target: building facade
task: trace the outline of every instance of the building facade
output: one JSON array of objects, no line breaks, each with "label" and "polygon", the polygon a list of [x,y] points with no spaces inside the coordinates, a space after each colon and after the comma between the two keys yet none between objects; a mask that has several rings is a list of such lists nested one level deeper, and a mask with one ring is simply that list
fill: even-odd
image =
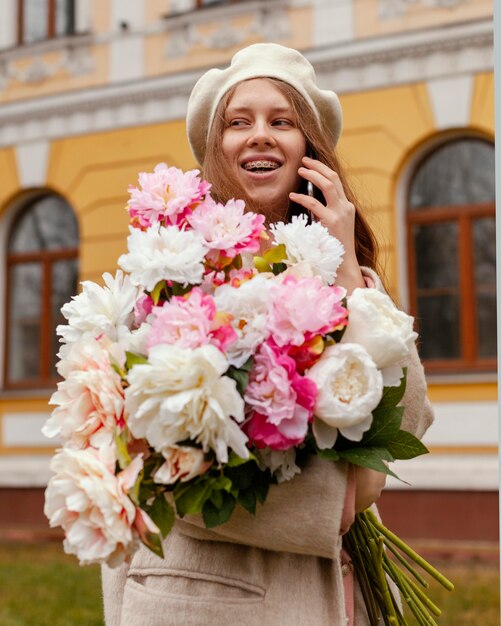
[{"label": "building facade", "polygon": [[[345,119],[338,149],[364,211],[381,242],[387,283],[393,296],[416,317],[436,421],[424,439],[432,454],[396,468],[409,485],[390,480],[382,503],[389,515],[399,507],[397,523],[414,536],[496,539],[498,487],[494,197],[494,105],[492,1],[486,0],[69,0],[4,0],[0,5],[0,274],[2,301],[0,308],[0,497],[25,501],[28,490],[38,504],[49,475],[48,465],[54,446],[39,433],[50,410],[47,403],[56,384],[54,327],[61,321],[59,310],[83,280],[100,281],[103,271],[115,271],[117,257],[124,251],[128,223],[127,186],[160,161],[189,170],[196,166],[186,141],[184,120],[188,96],[197,78],[209,67],[226,64],[239,47],[259,41],[272,41],[300,49],[315,66],[320,86],[339,93]],[[1,507],[0,525],[24,521],[23,508]],[[431,521],[430,508],[440,513]]]}]

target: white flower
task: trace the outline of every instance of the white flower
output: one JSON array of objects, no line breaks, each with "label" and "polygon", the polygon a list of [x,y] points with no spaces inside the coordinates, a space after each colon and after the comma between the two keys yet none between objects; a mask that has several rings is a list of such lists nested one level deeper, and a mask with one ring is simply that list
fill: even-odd
[{"label": "white flower", "polygon": [[270,228],[276,243],[285,245],[288,259],[287,264],[296,264],[306,262],[311,268],[314,274],[319,276],[325,284],[333,284],[344,253],[344,247],[340,241],[331,235],[325,227],[318,221],[308,225],[306,215],[293,216],[291,223],[282,223],[272,224]]},{"label": "white flower", "polygon": [[228,462],[228,447],[232,448],[241,458],[248,458],[248,450],[245,445],[247,438],[236,422],[244,420],[244,403],[236,388],[235,381],[223,375],[229,364],[223,354],[214,346],[208,345],[195,349],[185,349],[172,345],[159,344],[151,348],[148,363],[135,365],[129,372],[128,379],[130,385],[126,390],[126,409],[129,415],[128,425],[135,438],[146,438],[157,451],[162,452],[166,447],[173,446],[187,439],[191,439],[200,444],[205,452],[213,449],[219,462]]},{"label": "white flower", "polygon": [[270,334],[268,326],[268,319],[271,309],[271,300],[269,291],[272,281],[262,275],[258,275],[250,280],[244,282],[237,288],[226,284],[216,289],[214,297],[218,311],[229,312],[233,316],[232,324],[237,334],[238,340],[227,348],[228,361],[237,368],[244,364],[257,348]]},{"label": "white flower", "polygon": [[151,331],[151,324],[148,322],[143,322],[140,327],[124,334],[121,339],[120,346],[125,350],[137,354],[146,355],[148,354],[147,341]]},{"label": "white flower", "polygon": [[[115,476],[114,471],[116,461],[112,448],[105,447],[98,450],[91,448],[83,450],[60,449],[51,461],[51,470],[56,474],[50,478],[45,494],[45,502],[44,513],[49,519],[51,527],[61,526],[65,532],[64,549],[66,553],[76,555],[82,564],[99,563],[108,562],[112,567],[118,565],[138,547],[138,536],[133,527],[137,521],[137,516],[143,517],[126,493],[132,488],[143,465],[141,455],[137,456],[127,469]],[[153,525],[150,530],[157,529]]]},{"label": "white flower", "polygon": [[171,280],[184,285],[201,283],[204,270],[203,262],[207,249],[204,245],[201,235],[193,231],[184,231],[175,226],[162,227],[157,224],[144,231],[130,227],[130,234],[128,238],[128,253],[120,256],[118,262],[121,268],[131,274],[131,280],[134,285],[141,285],[150,292],[160,280]]},{"label": "white flower", "polygon": [[211,465],[211,461],[206,461],[204,452],[200,449],[192,446],[179,446],[175,445],[166,447],[162,449],[162,454],[165,459],[165,463],[156,471],[153,477],[155,482],[165,484],[172,484],[179,480],[182,482],[186,482],[199,475],[204,474]]},{"label": "white flower", "polygon": [[296,453],[293,447],[286,450],[274,450],[267,447],[262,449],[256,449],[254,453],[258,461],[259,466],[263,469],[268,468],[274,474],[277,479],[278,483],[285,482],[293,478],[296,474],[300,474],[301,470],[295,463],[296,457]]},{"label": "white flower", "polygon": [[117,341],[121,335],[129,329],[132,323],[134,306],[139,293],[137,287],[133,286],[128,276],[123,277],[123,271],[117,270],[115,277],[108,273],[102,274],[106,286],[102,287],[90,281],[83,281],[82,286],[82,292],[62,307],[61,312],[68,321],[68,325],[61,325],[57,326],[57,332],[65,343],[77,342],[83,338],[95,338],[103,333],[113,341]]},{"label": "white flower", "polygon": [[378,367],[383,371],[385,385],[398,384],[402,370],[397,364],[400,360],[407,356],[417,337],[417,333],[413,332],[413,318],[404,312],[398,309],[387,295],[375,289],[367,288],[362,289],[356,288],[348,299],[349,323],[341,342],[360,344],[364,347]]},{"label": "white flower", "polygon": [[382,374],[363,347],[356,344],[340,344],[328,347],[314,366],[307,371],[307,376],[317,384],[318,394],[314,410],[315,417],[313,427],[313,431],[318,444],[322,448],[330,448],[335,444],[338,429],[344,437],[354,441],[359,441],[372,424],[372,412],[380,402],[383,391]]},{"label": "white flower", "polygon": [[122,365],[124,355],[105,336],[98,340],[91,339],[74,343],[65,350],[65,358],[58,363],[58,371],[66,379],[59,383],[57,391],[52,395],[50,403],[56,407],[42,429],[42,433],[49,438],[59,436],[64,443],[76,448],[91,446],[97,447],[111,443],[115,429],[122,424],[124,408],[124,394],[120,377],[112,367],[111,359],[116,359],[118,365]]}]

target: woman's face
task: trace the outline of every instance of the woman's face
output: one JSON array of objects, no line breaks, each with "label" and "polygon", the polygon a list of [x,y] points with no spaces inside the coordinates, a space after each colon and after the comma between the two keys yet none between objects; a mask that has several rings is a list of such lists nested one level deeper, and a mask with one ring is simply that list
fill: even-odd
[{"label": "woman's face", "polygon": [[237,179],[248,196],[262,207],[262,211],[272,218],[284,218],[289,204],[288,192],[297,190],[301,179],[298,174],[298,169],[301,165],[301,160],[306,151],[305,137],[298,127],[295,113],[286,96],[270,81],[261,78],[245,81],[238,85],[227,106],[225,114],[226,127],[223,134],[222,149]]}]

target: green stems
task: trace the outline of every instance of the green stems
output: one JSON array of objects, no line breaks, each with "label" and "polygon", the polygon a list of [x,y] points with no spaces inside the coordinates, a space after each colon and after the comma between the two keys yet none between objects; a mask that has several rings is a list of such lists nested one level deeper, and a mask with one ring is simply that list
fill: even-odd
[{"label": "green stems", "polygon": [[[410,624],[400,611],[400,604],[393,594],[389,581],[393,581],[400,593],[400,597],[414,617],[418,626],[437,626],[432,614],[437,616],[441,614],[440,610],[427,596],[423,589],[428,587],[428,583],[415,568],[409,563],[408,559],[421,568],[449,590],[454,588],[453,584],[398,537],[384,526],[369,509],[356,516],[354,524],[344,538],[344,542],[352,558],[356,574],[364,599],[371,626],[375,626],[381,623],[381,617],[386,626],[406,626]],[[389,558],[390,551],[414,578],[400,568],[397,562]]]}]

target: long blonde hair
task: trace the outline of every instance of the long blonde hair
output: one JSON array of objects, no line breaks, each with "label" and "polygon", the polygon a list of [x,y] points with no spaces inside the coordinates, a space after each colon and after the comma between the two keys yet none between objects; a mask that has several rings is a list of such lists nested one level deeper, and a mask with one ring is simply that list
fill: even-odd
[{"label": "long blonde hair", "polygon": [[[347,198],[355,207],[355,251],[359,264],[380,271],[378,260],[379,250],[375,235],[361,212],[359,206],[327,133],[323,132],[313,111],[302,95],[286,82],[273,78],[266,78],[282,92],[291,104],[297,119],[297,124],[306,139],[307,155],[320,161],[338,173]],[[233,86],[225,95],[219,103],[208,138],[205,158],[202,168],[203,177],[212,183],[212,195],[217,201],[224,202],[234,197],[242,198],[249,209],[266,214],[266,207],[257,205],[243,190],[227,163],[222,147],[223,134],[226,127],[225,112],[237,86]],[[300,205],[290,202],[287,217],[290,221],[292,216],[306,211]],[[302,181],[297,192],[306,194],[306,181]],[[320,191],[316,190],[316,197],[321,201],[325,201]]]}]

